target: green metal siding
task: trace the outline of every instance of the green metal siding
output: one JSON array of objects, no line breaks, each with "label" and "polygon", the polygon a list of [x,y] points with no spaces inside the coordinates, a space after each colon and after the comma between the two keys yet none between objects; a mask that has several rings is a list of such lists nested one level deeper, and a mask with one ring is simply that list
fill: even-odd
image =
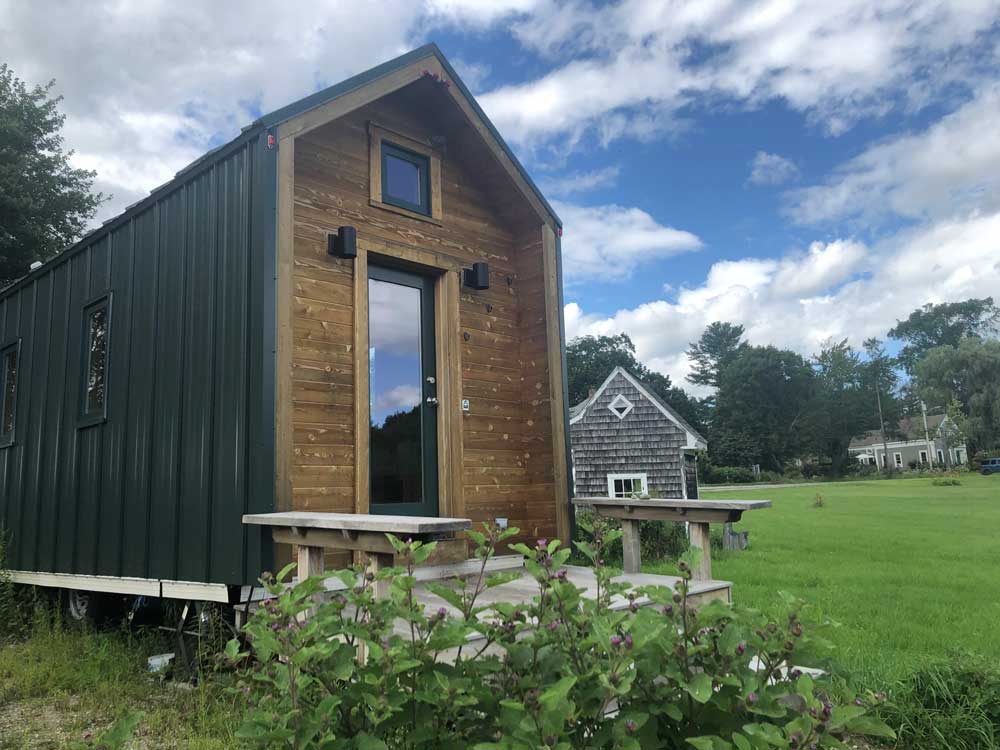
[{"label": "green metal siding", "polygon": [[[180,174],[178,178],[0,295],[2,342],[21,337],[14,445],[0,449],[0,522],[12,536],[8,566],[13,569],[238,584],[253,581],[270,561],[270,544],[259,534],[246,534],[241,515],[273,508],[274,434],[274,275],[275,152],[266,146],[266,130],[251,131]],[[106,383],[107,420],[95,425],[80,427],[84,305],[109,291],[112,297]]]}]

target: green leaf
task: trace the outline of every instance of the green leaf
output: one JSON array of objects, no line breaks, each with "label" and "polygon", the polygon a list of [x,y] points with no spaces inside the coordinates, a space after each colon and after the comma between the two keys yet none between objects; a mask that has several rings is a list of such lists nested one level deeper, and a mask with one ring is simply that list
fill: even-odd
[{"label": "green leaf", "polygon": [[361,733],[355,739],[355,747],[359,750],[387,750],[387,745],[382,740],[367,734],[368,733]]},{"label": "green leaf", "polygon": [[510,583],[520,578],[522,574],[518,571],[509,571],[505,572],[499,572],[489,575],[486,579],[486,588],[492,588]]},{"label": "green leaf", "polygon": [[280,582],[284,582],[287,578],[291,571],[297,567],[297,562],[290,562],[283,567],[279,572],[276,578],[276,580]]},{"label": "green leaf", "polygon": [[859,716],[847,721],[844,728],[851,733],[895,739],[895,733],[888,725],[874,717],[868,716]]},{"label": "green leaf", "polygon": [[752,747],[749,741],[742,735],[738,733],[734,733],[732,736],[733,743],[738,750],[752,750]]},{"label": "green leaf", "polygon": [[577,677],[570,675],[561,679],[542,693],[538,699],[539,703],[546,708],[550,709],[560,702],[566,699],[569,692],[576,683]]},{"label": "green leaf", "polygon": [[430,581],[425,584],[425,588],[457,609],[463,612],[465,605],[462,596],[456,591],[446,584],[434,581]]},{"label": "green leaf", "polygon": [[683,687],[694,699],[700,703],[706,703],[711,697],[713,693],[712,679],[707,673],[698,673],[688,682],[684,683]]}]

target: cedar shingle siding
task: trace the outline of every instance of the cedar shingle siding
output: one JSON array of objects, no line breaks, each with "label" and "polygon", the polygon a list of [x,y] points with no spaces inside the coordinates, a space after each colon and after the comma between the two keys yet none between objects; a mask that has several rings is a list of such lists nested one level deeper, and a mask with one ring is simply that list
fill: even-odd
[{"label": "cedar shingle siding", "polygon": [[[583,418],[571,426],[571,432],[575,478],[575,495],[581,497],[608,496],[608,473],[646,473],[650,495],[668,498],[683,498],[682,477],[683,448],[687,440],[686,433],[663,414],[657,405],[645,398],[623,374],[617,373],[593,404],[588,405]],[[635,406],[623,419],[619,419],[608,407],[619,393]],[[579,413],[579,407],[573,411]]]}]

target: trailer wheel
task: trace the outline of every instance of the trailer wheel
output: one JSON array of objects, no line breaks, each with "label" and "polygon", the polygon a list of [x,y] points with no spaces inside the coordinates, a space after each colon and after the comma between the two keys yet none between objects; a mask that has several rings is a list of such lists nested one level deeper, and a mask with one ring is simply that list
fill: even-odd
[{"label": "trailer wheel", "polygon": [[98,608],[97,595],[89,591],[74,589],[65,589],[65,609],[71,620],[78,622],[95,622]]}]

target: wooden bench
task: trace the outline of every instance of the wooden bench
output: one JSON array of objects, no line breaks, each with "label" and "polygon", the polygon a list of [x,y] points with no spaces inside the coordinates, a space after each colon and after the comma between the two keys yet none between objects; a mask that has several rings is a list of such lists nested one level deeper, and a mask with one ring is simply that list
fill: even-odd
[{"label": "wooden bench", "polygon": [[[328,549],[365,553],[368,557],[370,568],[373,572],[393,566],[395,551],[385,534],[390,533],[400,538],[426,542],[453,538],[456,533],[471,528],[471,520],[461,518],[450,518],[292,511],[243,515],[243,524],[271,527],[273,540],[277,543],[293,544],[297,548],[299,581],[324,572],[324,552]],[[376,584],[375,596],[384,596],[388,590],[388,581],[381,581]]]},{"label": "wooden bench", "polygon": [[606,498],[573,498],[574,505],[590,508],[599,515],[620,520],[623,533],[623,565],[625,574],[639,573],[641,568],[639,522],[644,520],[685,522],[689,523],[689,537],[692,545],[700,548],[703,552],[698,567],[692,571],[694,580],[711,580],[710,524],[739,521],[744,511],[772,506],[769,500],[744,501],[738,500],[711,500]]}]

